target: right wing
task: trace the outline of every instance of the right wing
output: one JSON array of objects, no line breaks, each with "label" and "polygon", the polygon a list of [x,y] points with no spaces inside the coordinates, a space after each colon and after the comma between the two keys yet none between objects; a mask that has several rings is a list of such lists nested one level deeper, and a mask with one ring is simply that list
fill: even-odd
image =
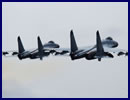
[{"label": "right wing", "polygon": [[68,48],[44,48],[44,50],[50,52],[50,53],[55,55],[55,56],[59,55],[63,55],[70,54],[70,49]]},{"label": "right wing", "polygon": [[104,51],[107,52],[109,52],[117,54],[117,56],[122,56],[123,55],[128,56],[128,51],[123,49],[114,48],[110,48],[104,47]]}]

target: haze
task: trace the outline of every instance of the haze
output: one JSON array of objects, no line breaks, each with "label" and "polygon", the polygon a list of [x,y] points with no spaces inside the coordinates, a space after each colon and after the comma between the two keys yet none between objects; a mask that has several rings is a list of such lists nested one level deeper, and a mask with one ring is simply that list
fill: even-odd
[{"label": "haze", "polygon": [[[99,30],[102,39],[110,36],[119,43],[119,48],[123,49],[128,50],[128,2],[111,2],[101,3],[93,2],[95,3],[89,2],[39,2],[30,3],[18,2],[3,2],[2,5],[2,51],[11,50],[17,50],[18,46],[17,41],[17,37],[21,36],[25,49],[37,48],[37,36],[40,36],[43,43],[53,40],[57,43],[62,47],[70,48],[70,30],[73,29],[76,40],[78,47],[83,46],[87,46],[96,44],[96,31]],[[96,61],[98,60],[89,61],[85,59],[86,58],[73,61],[68,57],[55,56],[50,56],[40,61],[39,59],[35,60],[26,59],[21,61],[16,57],[2,57],[2,98],[13,98],[17,97],[21,98],[25,97],[30,98],[55,98],[53,97],[62,98],[128,98],[128,57],[116,57],[113,59],[104,59],[100,62]]]}]

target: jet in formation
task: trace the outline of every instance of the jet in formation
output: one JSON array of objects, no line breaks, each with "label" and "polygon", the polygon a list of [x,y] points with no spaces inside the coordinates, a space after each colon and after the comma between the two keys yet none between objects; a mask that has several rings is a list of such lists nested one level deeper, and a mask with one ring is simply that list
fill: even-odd
[{"label": "jet in formation", "polygon": [[4,56],[5,56],[11,53],[12,56],[19,56],[17,57],[21,60],[27,58],[33,59],[40,58],[41,61],[43,57],[51,55],[49,54],[53,52],[52,51],[48,51],[50,47],[51,48],[59,48],[60,47],[59,44],[54,43],[56,42],[50,41],[47,43],[46,43],[43,45],[39,36],[37,37],[38,47],[37,49],[25,50],[22,42],[20,37],[19,35],[17,39],[18,43],[18,51],[6,51],[2,52]]},{"label": "jet in formation", "polygon": [[116,53],[118,57],[119,56],[123,55],[128,56],[128,51],[122,49],[118,49],[118,42],[114,40],[110,37],[108,37],[105,39],[101,40],[101,38],[98,30],[96,33],[96,43],[95,45],[82,48],[78,47],[77,45],[73,31],[72,29],[70,32],[70,48],[60,48],[60,45],[52,41],[50,41],[47,43],[46,43],[43,45],[39,36],[37,37],[38,47],[37,49],[31,50],[25,50],[23,46],[22,42],[20,38],[20,36],[19,35],[17,39],[18,41],[18,51],[7,51],[2,52],[4,56],[8,55],[11,52],[12,52],[11,54],[12,56],[16,56],[21,60],[27,58],[33,59],[40,58],[40,60],[44,59],[42,58],[48,56],[51,54],[56,55],[54,56],[60,55],[64,55],[68,54],[70,56],[71,60],[74,60],[84,58],[88,60],[91,60],[98,59],[98,61],[101,61],[102,58],[114,58],[114,55],[112,54]]}]

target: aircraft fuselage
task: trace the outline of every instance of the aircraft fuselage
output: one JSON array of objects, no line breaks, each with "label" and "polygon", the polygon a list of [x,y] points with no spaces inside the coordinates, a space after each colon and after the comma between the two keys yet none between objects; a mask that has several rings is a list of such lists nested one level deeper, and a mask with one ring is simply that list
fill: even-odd
[{"label": "aircraft fuselage", "polygon": [[[87,53],[83,53],[84,51],[84,49],[80,49],[74,52],[70,53],[71,59],[73,60],[77,59],[84,58],[84,57],[88,60],[96,59],[97,58],[96,55],[97,49],[95,48],[97,48],[95,44],[92,49],[91,47],[90,51],[89,49]],[[116,41],[112,40],[111,41],[107,40],[102,40],[102,43],[103,47],[114,48],[118,46],[118,43]],[[107,56],[113,58],[113,55],[111,53],[105,52],[104,56]]]}]

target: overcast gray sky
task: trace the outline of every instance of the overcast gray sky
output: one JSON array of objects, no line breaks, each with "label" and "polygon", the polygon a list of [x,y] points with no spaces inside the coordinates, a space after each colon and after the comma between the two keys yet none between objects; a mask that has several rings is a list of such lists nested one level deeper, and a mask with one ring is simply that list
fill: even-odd
[{"label": "overcast gray sky", "polygon": [[[94,45],[96,41],[96,31],[99,30],[101,37],[105,38],[109,36],[113,37],[113,39],[119,42],[119,48],[128,50],[128,2],[121,3],[123,2],[117,3],[112,2],[106,3],[76,2],[72,3],[62,2],[52,3],[45,2],[33,3],[3,2],[2,5],[2,50],[17,50],[17,38],[19,34],[22,39],[25,49],[36,48],[37,46],[37,36],[39,35],[43,43],[48,42],[50,39],[60,44],[61,47],[70,47],[70,30],[73,29],[77,41],[78,47],[83,46]],[[96,60],[92,61],[88,61],[84,59],[73,61],[68,57],[51,57],[53,56],[43,59],[43,61],[35,60],[31,60],[27,59],[20,62],[17,57],[15,58],[2,58],[2,93],[3,97],[84,97],[89,98],[108,97],[112,98],[113,97],[128,97],[128,57],[116,57],[113,59],[103,59],[101,63]]]}]

